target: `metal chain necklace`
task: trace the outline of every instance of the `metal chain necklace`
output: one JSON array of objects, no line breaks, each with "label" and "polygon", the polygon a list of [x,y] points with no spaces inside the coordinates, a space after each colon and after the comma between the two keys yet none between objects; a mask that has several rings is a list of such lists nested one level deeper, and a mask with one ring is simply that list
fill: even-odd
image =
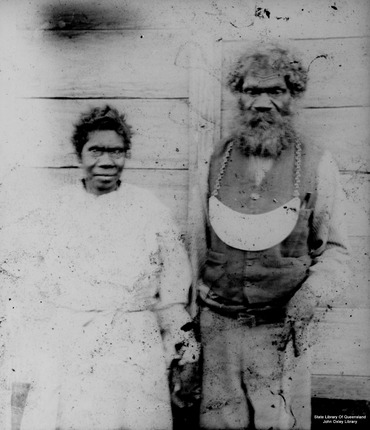
[{"label": "metal chain necklace", "polygon": [[[301,163],[302,147],[301,143],[298,138],[295,145],[294,164],[294,184],[293,197],[299,197],[300,193],[299,192],[301,177]],[[221,186],[221,182],[225,172],[230,156],[234,141],[230,141],[226,150],[220,170],[215,185],[214,189],[211,194],[212,196],[217,197]],[[251,193],[250,197],[254,200],[258,200],[260,197],[260,195],[256,193]]]}]

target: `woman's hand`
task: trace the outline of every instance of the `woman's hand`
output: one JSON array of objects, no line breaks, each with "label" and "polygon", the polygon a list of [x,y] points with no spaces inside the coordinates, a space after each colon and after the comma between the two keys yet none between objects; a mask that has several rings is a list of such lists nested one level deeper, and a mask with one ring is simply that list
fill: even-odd
[{"label": "woman's hand", "polygon": [[169,369],[173,360],[179,360],[179,365],[184,365],[188,363],[194,363],[199,360],[200,352],[200,346],[195,337],[192,326],[191,319],[189,315],[181,304],[176,304],[164,309],[160,309],[156,311],[158,322],[161,329],[163,345],[164,345],[165,357],[167,368]]},{"label": "woman's hand", "polygon": [[187,333],[187,335],[183,342],[183,344],[179,350],[179,354],[180,358],[179,365],[182,366],[192,363],[196,363],[199,361],[201,348],[200,344],[195,338],[193,331]]}]

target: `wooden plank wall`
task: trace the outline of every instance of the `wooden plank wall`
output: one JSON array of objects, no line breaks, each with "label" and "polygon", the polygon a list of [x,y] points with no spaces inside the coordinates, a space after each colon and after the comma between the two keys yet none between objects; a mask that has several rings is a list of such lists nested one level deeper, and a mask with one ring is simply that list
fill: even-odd
[{"label": "wooden plank wall", "polygon": [[351,285],[341,292],[332,311],[318,310],[318,317],[324,312],[320,325],[320,340],[314,351],[313,394],[320,397],[362,399],[370,399],[369,292],[369,166],[368,162],[369,128],[369,90],[368,65],[369,6],[367,0],[333,2],[324,0],[230,1],[191,0],[184,2],[165,0],[151,1],[37,0],[33,2],[19,1],[9,13],[18,28],[9,28],[4,40],[15,46],[8,69],[10,78],[6,94],[12,101],[5,135],[13,145],[9,163],[45,172],[55,185],[78,180],[79,174],[69,139],[77,115],[90,106],[111,104],[126,112],[128,120],[134,129],[133,156],[124,172],[125,179],[151,189],[173,209],[184,231],[194,215],[192,208],[193,196],[187,191],[194,186],[199,159],[208,157],[215,140],[227,131],[234,107],[232,97],[221,89],[222,75],[249,39],[290,39],[303,54],[306,63],[310,64],[310,86],[297,122],[301,128],[332,151],[341,169],[341,178],[348,198],[347,215],[350,238],[353,249]]}]

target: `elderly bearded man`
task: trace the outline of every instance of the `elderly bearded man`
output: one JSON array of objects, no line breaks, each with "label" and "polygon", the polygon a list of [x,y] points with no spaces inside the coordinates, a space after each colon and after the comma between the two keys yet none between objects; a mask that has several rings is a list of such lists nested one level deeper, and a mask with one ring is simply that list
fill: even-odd
[{"label": "elderly bearded man", "polygon": [[199,286],[201,334],[204,351],[203,374],[203,393],[201,409],[201,427],[205,429],[310,429],[310,379],[307,328],[319,300],[325,303],[337,289],[348,253],[345,236],[342,205],[343,197],[337,168],[330,154],[299,136],[292,123],[292,102],[306,90],[307,70],[288,51],[274,45],[261,50],[246,53],[238,62],[228,81],[228,86],[238,99],[239,112],[233,133],[216,147],[210,162],[207,237],[207,258],[202,271],[202,279]]}]

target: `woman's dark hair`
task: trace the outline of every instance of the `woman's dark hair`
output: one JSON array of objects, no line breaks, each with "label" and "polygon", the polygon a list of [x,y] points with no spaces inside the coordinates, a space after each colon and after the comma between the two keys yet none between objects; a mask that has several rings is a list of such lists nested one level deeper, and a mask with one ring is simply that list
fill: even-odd
[{"label": "woman's dark hair", "polygon": [[248,50],[245,54],[240,57],[236,63],[233,70],[228,77],[227,84],[232,92],[241,92],[245,76],[254,74],[261,70],[271,70],[284,77],[288,89],[293,97],[299,97],[306,89],[308,78],[307,70],[303,66],[300,60],[293,54],[286,49],[280,47],[274,44],[270,44],[259,49]]},{"label": "woman's dark hair", "polygon": [[79,158],[80,157],[84,146],[88,140],[90,132],[101,130],[114,130],[118,135],[122,137],[125,152],[131,149],[131,135],[132,137],[131,127],[127,123],[124,114],[120,114],[117,109],[113,108],[107,105],[102,108],[98,107],[94,108],[87,112],[82,114],[78,123],[75,124],[72,139],[72,143]]}]

